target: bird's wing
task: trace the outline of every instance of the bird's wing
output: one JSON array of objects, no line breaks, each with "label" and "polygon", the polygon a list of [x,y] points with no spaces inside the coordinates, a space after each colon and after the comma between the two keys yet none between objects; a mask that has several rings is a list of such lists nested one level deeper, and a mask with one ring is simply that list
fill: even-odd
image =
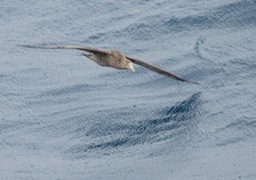
[{"label": "bird's wing", "polygon": [[95,48],[84,46],[40,46],[24,45],[18,45],[20,46],[30,48],[48,49],[75,49],[85,51],[96,54],[108,54],[108,52],[104,50],[100,50]]},{"label": "bird's wing", "polygon": [[174,79],[179,81],[191,83],[197,84],[199,83],[189,81],[181,78],[173,74],[162,69],[151,64],[145,62],[136,58],[132,58],[127,56],[125,57],[130,60],[134,63],[144,67],[159,74],[166,76],[166,77]]}]

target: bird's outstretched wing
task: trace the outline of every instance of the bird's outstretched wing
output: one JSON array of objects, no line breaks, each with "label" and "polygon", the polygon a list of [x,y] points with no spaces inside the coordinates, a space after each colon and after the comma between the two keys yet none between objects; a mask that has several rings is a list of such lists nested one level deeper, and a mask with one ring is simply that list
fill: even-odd
[{"label": "bird's outstretched wing", "polygon": [[85,51],[96,54],[108,54],[108,52],[104,50],[100,50],[95,48],[84,46],[40,46],[24,45],[17,45],[20,46],[30,48],[48,49],[75,49]]},{"label": "bird's outstretched wing", "polygon": [[156,66],[145,62],[136,58],[132,58],[127,56],[125,57],[131,61],[136,64],[144,67],[159,74],[166,76],[166,77],[174,79],[180,81],[189,83],[198,84],[199,84],[199,83],[186,80],[179,77],[158,67],[156,67]]}]

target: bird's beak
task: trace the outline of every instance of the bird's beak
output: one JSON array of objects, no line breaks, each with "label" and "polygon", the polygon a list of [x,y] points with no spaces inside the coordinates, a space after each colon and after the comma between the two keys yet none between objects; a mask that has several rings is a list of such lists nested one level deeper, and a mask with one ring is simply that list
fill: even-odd
[{"label": "bird's beak", "polygon": [[127,68],[133,72],[135,72],[135,70],[132,63],[129,63],[127,66]]},{"label": "bird's beak", "polygon": [[81,53],[81,56],[84,56],[88,57],[90,55],[87,53]]}]

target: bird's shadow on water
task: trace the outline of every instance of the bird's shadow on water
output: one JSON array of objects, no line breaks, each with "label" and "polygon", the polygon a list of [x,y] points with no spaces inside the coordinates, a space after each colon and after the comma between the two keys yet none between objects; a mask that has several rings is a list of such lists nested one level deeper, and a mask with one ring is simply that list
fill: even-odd
[{"label": "bird's shadow on water", "polygon": [[[74,156],[79,158],[87,156],[90,156],[90,153],[94,154],[112,154],[114,150],[135,146],[137,145],[150,144],[163,141],[174,138],[184,133],[193,126],[194,122],[199,114],[201,102],[201,93],[199,92],[194,94],[185,100],[174,105],[170,107],[165,108],[151,116],[144,119],[135,124],[133,123],[128,123],[120,122],[120,117],[113,123],[99,123],[95,124],[89,129],[85,132],[82,132],[83,136],[80,136],[80,143],[74,145],[67,150]],[[86,129],[84,128],[79,128],[76,133],[80,133]],[[88,142],[88,139],[91,139],[91,142]]]}]

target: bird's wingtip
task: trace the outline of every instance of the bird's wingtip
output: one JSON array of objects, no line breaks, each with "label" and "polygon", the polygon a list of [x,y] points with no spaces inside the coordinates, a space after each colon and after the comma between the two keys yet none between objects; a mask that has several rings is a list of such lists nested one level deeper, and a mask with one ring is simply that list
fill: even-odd
[{"label": "bird's wingtip", "polygon": [[17,46],[30,48],[33,48],[33,46],[29,45],[27,45],[17,44]]}]

